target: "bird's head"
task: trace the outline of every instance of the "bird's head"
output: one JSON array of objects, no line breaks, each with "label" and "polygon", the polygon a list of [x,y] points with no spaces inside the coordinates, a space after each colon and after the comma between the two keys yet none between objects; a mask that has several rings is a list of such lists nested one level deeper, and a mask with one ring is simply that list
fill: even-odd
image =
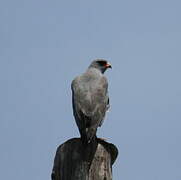
[{"label": "bird's head", "polygon": [[112,68],[111,64],[107,61],[103,59],[98,59],[94,60],[90,65],[89,68],[95,68],[99,70],[103,73],[109,68]]}]

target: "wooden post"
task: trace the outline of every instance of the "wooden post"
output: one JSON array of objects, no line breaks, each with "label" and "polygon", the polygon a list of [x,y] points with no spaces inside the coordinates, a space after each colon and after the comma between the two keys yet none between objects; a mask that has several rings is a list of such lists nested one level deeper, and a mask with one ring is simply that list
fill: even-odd
[{"label": "wooden post", "polygon": [[67,141],[58,147],[57,150],[54,161],[54,164],[52,174],[52,180],[112,180],[112,166],[117,157],[118,153],[116,146],[110,143],[104,141],[100,139],[98,139],[85,146],[81,142],[80,138],[74,138]]}]

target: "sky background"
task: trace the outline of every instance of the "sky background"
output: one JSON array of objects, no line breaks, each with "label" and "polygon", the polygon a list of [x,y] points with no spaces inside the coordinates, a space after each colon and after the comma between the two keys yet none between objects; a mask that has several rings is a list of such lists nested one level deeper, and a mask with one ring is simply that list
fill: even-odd
[{"label": "sky background", "polygon": [[106,72],[109,82],[109,89],[111,108],[102,127],[98,131],[98,136],[106,139],[117,146],[119,150],[119,156],[113,167],[113,180],[181,180],[181,69],[181,1],[155,0],[150,1],[144,0],[125,0],[121,1],[111,0],[78,0],[74,1],[66,0],[0,0],[0,7],[0,170],[0,179],[7,180],[50,180],[54,157],[57,147],[68,139],[80,136],[72,114],[71,95],[71,82],[74,77],[85,71],[92,60],[96,58],[105,58],[111,62],[113,69]]}]

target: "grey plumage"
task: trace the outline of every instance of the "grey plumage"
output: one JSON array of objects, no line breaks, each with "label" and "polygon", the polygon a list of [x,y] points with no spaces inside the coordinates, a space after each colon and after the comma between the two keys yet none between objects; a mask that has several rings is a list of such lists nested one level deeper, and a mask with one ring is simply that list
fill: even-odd
[{"label": "grey plumage", "polygon": [[103,74],[107,68],[111,68],[111,66],[107,61],[102,59],[98,59],[98,60],[93,61],[89,67],[88,67],[87,71],[73,80],[71,85],[72,91],[72,96],[73,112],[76,122],[77,126],[78,126],[82,141],[85,143],[89,143],[92,140],[96,138],[96,133],[98,126],[101,126],[105,116],[107,110],[108,110],[109,106],[108,87],[108,83],[106,78]]}]

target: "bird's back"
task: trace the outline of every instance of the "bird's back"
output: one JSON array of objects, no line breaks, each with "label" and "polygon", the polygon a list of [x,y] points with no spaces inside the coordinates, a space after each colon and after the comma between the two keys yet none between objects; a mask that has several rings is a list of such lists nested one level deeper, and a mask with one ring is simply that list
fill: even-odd
[{"label": "bird's back", "polygon": [[76,78],[74,80],[72,84],[74,84],[74,97],[76,101],[76,105],[78,109],[80,108],[83,113],[87,116],[93,116],[98,113],[103,113],[105,108],[106,102],[105,103],[107,92],[107,81],[105,77],[101,74],[96,74],[95,72],[89,71]]}]

